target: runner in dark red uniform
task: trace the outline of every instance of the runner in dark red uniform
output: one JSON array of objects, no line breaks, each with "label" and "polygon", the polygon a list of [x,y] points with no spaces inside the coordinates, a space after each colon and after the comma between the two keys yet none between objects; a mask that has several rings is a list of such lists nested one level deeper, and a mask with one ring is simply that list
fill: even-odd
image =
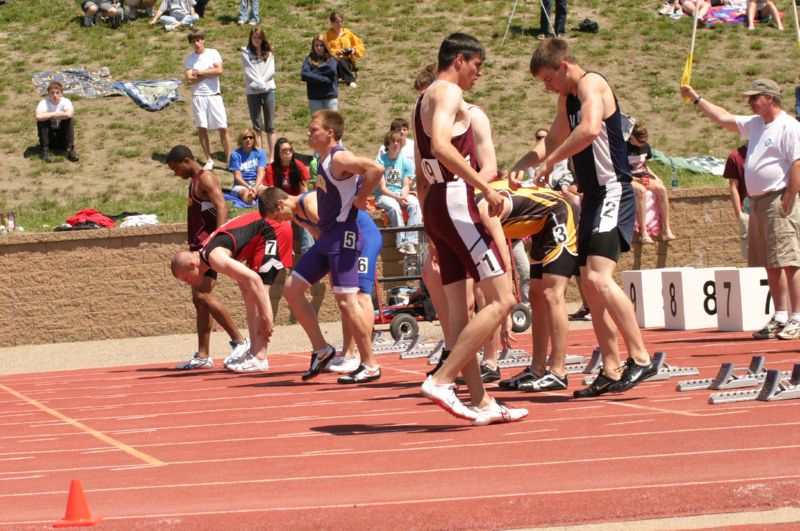
[{"label": "runner in dark red uniform", "polygon": [[[189,249],[193,251],[199,250],[204,240],[220,225],[227,221],[227,208],[219,183],[212,173],[205,171],[196,161],[190,149],[185,146],[177,145],[169,152],[166,162],[175,175],[191,181],[189,187],[187,224]],[[191,359],[176,366],[179,370],[213,368],[213,361],[210,355],[210,342],[212,317],[224,328],[231,338],[232,356],[242,356],[250,347],[249,342],[242,336],[224,305],[212,293],[216,280],[216,272],[210,269],[201,283],[192,286],[192,298],[197,315],[198,350]]]},{"label": "runner in dark red uniform", "polygon": [[[417,100],[413,121],[415,130],[417,190],[422,201],[425,231],[435,246],[440,266],[443,286],[449,306],[450,336],[446,342],[452,347],[449,357],[422,385],[422,394],[455,416],[469,420],[477,425],[520,420],[529,413],[524,409],[510,409],[498,404],[485,392],[475,354],[506,317],[514,304],[513,290],[497,247],[481,221],[474,200],[475,187],[483,193],[491,215],[497,216],[504,200],[476,171],[477,156],[468,107],[463,100],[462,91],[470,89],[480,75],[480,69],[485,57],[484,47],[472,36],[456,33],[446,38],[439,49],[437,78]],[[475,279],[485,295],[487,303],[471,321],[468,314],[466,278],[468,274]],[[473,407],[467,408],[454,393],[454,379],[462,371],[470,392]]]},{"label": "runner in dark red uniform", "polygon": [[273,326],[273,317],[268,288],[274,281],[279,271],[292,265],[292,231],[290,223],[265,220],[260,212],[252,212],[231,220],[212,233],[203,244],[199,251],[184,251],[177,253],[171,264],[173,276],[194,286],[204,281],[206,272],[212,269],[235,279],[241,290],[245,304],[252,348],[239,358],[231,356],[224,361],[228,369],[237,372],[267,371],[269,366],[267,358],[267,349]]}]

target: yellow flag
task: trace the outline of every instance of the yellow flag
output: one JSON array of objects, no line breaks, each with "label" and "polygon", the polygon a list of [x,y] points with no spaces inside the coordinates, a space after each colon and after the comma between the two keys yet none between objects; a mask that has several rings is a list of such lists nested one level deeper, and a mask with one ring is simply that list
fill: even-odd
[{"label": "yellow flag", "polygon": [[[683,85],[691,85],[691,77],[693,58],[693,53],[689,53],[687,58],[681,79],[680,84]],[[690,98],[684,97],[684,102],[690,102]]]}]

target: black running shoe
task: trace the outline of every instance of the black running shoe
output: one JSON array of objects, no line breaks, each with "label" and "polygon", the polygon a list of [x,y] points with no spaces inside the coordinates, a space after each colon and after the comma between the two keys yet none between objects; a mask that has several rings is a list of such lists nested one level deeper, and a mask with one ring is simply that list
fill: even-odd
[{"label": "black running shoe", "polygon": [[308,370],[303,373],[301,377],[304,382],[315,377],[323,370],[327,367],[335,356],[336,351],[332,346],[328,345],[322,353],[314,352],[312,354],[310,365]]},{"label": "black running shoe", "polygon": [[648,365],[643,366],[636,364],[632,358],[628,358],[625,364],[625,368],[619,380],[610,387],[610,392],[624,392],[634,387],[640,383],[653,376],[657,373],[659,368],[657,360],[654,356]]},{"label": "black running shoe", "polygon": [[365,383],[377,380],[381,377],[380,366],[373,369],[368,368],[361,363],[356,370],[345,376],[338,378],[337,382],[340,384],[356,384]]},{"label": "black running shoe", "polygon": [[582,398],[597,397],[610,391],[610,387],[617,382],[606,376],[601,368],[596,379],[591,384],[585,388],[574,392],[573,394],[574,398]]},{"label": "black running shoe", "polygon": [[517,389],[524,392],[532,392],[551,391],[567,389],[568,385],[567,375],[565,373],[564,377],[559,377],[549,371],[545,371],[544,375],[518,384]]},{"label": "black running shoe", "polygon": [[516,375],[511,378],[499,381],[498,385],[500,389],[509,390],[517,390],[520,384],[534,379],[535,377],[534,373],[531,371],[530,367],[526,367],[525,369]]},{"label": "black running shoe", "polygon": [[480,368],[481,376],[483,383],[488,383],[495,382],[501,379],[501,376],[499,367],[492,368],[485,363],[481,361]]},{"label": "black running shoe", "polygon": [[435,367],[431,370],[426,373],[426,376],[433,376],[439,369],[443,364],[449,355],[451,351],[443,349],[441,353],[438,361]]}]

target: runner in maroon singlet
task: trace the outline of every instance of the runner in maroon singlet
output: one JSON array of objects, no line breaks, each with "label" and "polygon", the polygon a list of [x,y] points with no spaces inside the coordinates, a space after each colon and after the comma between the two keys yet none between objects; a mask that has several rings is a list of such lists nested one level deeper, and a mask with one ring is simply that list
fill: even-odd
[{"label": "runner in maroon singlet", "polygon": [[[188,204],[188,241],[190,250],[194,251],[199,250],[204,240],[220,225],[227,221],[227,208],[219,183],[212,173],[203,170],[188,147],[179,145],[172,148],[167,157],[167,164],[176,176],[190,180]],[[210,269],[201,283],[192,286],[192,300],[196,310],[197,320],[198,351],[187,361],[176,366],[177,369],[190,369],[213,368],[213,361],[210,355],[210,341],[212,317],[224,328],[231,338],[232,355],[239,356],[249,349],[249,342],[241,334],[224,305],[212,293],[216,280],[216,273]]]},{"label": "runner in maroon singlet", "polygon": [[[476,188],[484,194],[491,215],[496,216],[503,204],[503,198],[476,172],[477,156],[467,103],[463,102],[462,91],[471,89],[479,76],[485,53],[481,43],[469,35],[455,33],[446,38],[439,50],[437,79],[418,99],[414,112],[413,123],[415,128],[417,189],[422,201],[425,231],[435,246],[448,303],[452,349],[448,358],[422,385],[422,394],[455,416],[466,419],[477,425],[520,420],[528,414],[526,409],[510,409],[498,404],[485,392],[475,354],[506,317],[514,304],[513,290],[502,258],[491,236],[481,221],[474,200],[474,192]],[[477,282],[485,295],[487,303],[471,321],[467,311],[467,274]],[[472,407],[467,408],[454,393],[454,380],[461,371],[470,391]]]}]

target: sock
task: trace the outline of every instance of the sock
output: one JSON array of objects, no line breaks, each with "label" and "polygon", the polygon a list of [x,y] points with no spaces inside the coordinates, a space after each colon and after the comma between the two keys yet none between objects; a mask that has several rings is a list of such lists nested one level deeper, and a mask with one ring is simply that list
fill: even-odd
[{"label": "sock", "polygon": [[787,323],[788,317],[788,311],[776,311],[774,315],[775,320],[780,323],[783,324]]},{"label": "sock", "polygon": [[795,320],[800,320],[800,312],[794,312],[791,314],[791,318]]}]

